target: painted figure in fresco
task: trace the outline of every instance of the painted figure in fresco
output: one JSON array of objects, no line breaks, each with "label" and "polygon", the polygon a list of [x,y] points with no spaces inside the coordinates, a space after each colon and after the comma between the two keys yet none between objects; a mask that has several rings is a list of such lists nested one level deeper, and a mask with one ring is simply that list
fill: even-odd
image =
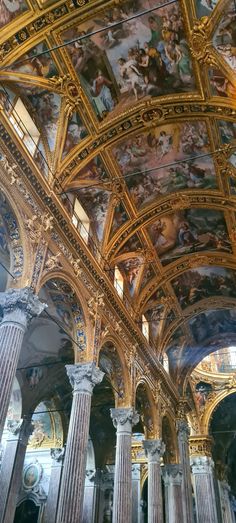
[{"label": "painted figure in fresco", "polygon": [[222,18],[219,26],[215,34],[213,39],[214,45],[218,52],[222,55],[225,60],[234,71],[236,71],[236,21],[235,6],[232,1],[228,6],[224,13],[224,17]]},{"label": "painted figure in fresco", "polygon": [[112,97],[110,88],[112,84],[112,83],[109,79],[104,76],[101,70],[98,70],[95,78],[93,82],[92,91],[93,96],[100,99],[106,111],[111,112],[114,107],[114,102]]},{"label": "painted figure in fresco", "polygon": [[202,16],[209,15],[210,13],[215,7],[218,1],[219,0],[196,0],[196,3],[197,13],[199,17]]},{"label": "painted figure in fresco", "polygon": [[119,69],[120,75],[123,81],[123,86],[127,86],[128,90],[132,90],[134,94],[136,100],[138,100],[138,92],[144,92],[146,88],[145,81],[141,73],[138,71],[136,61],[131,58],[126,61],[123,57],[118,60],[119,65]]},{"label": "painted figure in fresco", "polygon": [[25,1],[23,0],[0,0],[0,27],[2,27],[6,24],[10,22],[21,12],[26,10],[27,9],[27,5]]}]

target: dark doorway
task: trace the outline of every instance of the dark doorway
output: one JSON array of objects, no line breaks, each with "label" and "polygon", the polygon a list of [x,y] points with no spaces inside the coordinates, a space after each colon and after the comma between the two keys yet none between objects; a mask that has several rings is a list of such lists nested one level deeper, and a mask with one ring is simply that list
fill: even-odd
[{"label": "dark doorway", "polygon": [[39,509],[32,500],[27,500],[22,502],[16,510],[14,521],[14,523],[37,523],[38,519]]}]

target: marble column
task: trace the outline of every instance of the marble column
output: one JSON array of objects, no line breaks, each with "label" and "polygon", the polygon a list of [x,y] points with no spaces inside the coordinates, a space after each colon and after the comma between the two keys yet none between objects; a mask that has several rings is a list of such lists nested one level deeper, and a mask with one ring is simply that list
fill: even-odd
[{"label": "marble column", "polygon": [[45,303],[43,305],[29,287],[22,289],[10,289],[5,292],[0,292],[0,306],[3,311],[3,318],[0,324],[0,442],[6,418],[11,395],[12,388],[24,336],[27,326],[32,317],[39,315],[45,307]]},{"label": "marble column", "polygon": [[43,517],[43,523],[55,523],[56,521],[57,510],[60,487],[63,467],[63,463],[65,451],[65,447],[61,448],[51,448],[51,456],[52,462],[50,479],[48,495]]},{"label": "marble column", "polygon": [[96,496],[96,470],[86,470],[85,477],[84,499],[83,502],[83,512],[82,523],[93,523],[94,521],[95,516]]},{"label": "marble column", "polygon": [[117,431],[116,449],[115,468],[114,486],[113,509],[113,523],[131,523],[132,519],[132,463],[131,450],[132,426],[138,423],[139,416],[133,408],[119,408],[115,409],[111,409],[111,415],[113,423]]},{"label": "marble column", "polygon": [[141,507],[140,502],[141,504],[141,464],[137,463],[133,463],[132,466],[132,523],[140,523]]},{"label": "marble column", "polygon": [[91,403],[91,398],[94,386],[102,381],[104,374],[94,363],[66,365],[68,377],[73,388],[73,398],[68,433],[59,501],[57,523],[77,523],[82,521],[84,490],[86,466],[87,448],[88,443]]},{"label": "marble column", "polygon": [[176,424],[178,439],[179,458],[183,473],[181,490],[182,490],[183,516],[183,523],[194,523],[193,508],[193,500],[192,491],[191,474],[189,452],[189,435],[190,433],[188,425],[187,420],[182,419],[178,419]]},{"label": "marble column", "polygon": [[214,484],[213,469],[214,471],[214,463],[211,457],[207,456],[191,456],[191,464],[194,490],[196,507],[196,514],[198,523],[218,523],[216,500]]},{"label": "marble column", "polygon": [[148,523],[163,523],[163,508],[162,489],[161,474],[160,459],[164,454],[165,450],[165,446],[162,440],[149,440],[143,441],[143,444],[148,461]]},{"label": "marble column", "polygon": [[179,523],[183,521],[183,517],[182,494],[181,490],[182,480],[182,469],[180,465],[176,464],[170,465],[171,464],[163,466],[163,478],[165,486],[165,507],[166,523]]},{"label": "marble column", "polygon": [[222,523],[235,523],[235,518],[232,507],[230,499],[230,494],[231,490],[226,480],[222,480],[218,482],[220,494],[220,498],[222,517]]},{"label": "marble column", "polygon": [[10,422],[9,427],[10,437],[7,443],[3,459],[0,477],[0,490],[1,494],[0,499],[0,523],[13,523],[16,508],[18,495],[22,484],[22,475],[26,449],[29,437],[33,430],[33,425],[29,418],[24,418],[22,422]]}]

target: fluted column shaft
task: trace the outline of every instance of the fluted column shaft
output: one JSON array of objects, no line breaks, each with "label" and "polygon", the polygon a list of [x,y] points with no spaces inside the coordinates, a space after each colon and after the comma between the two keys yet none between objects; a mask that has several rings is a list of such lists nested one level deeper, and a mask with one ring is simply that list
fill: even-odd
[{"label": "fluted column shaft", "polygon": [[191,480],[190,460],[189,455],[189,428],[186,420],[177,420],[177,425],[178,443],[180,464],[181,464],[183,474],[182,483],[182,492],[183,514],[183,523],[194,523],[193,510],[192,485]]},{"label": "fluted column shaft", "polygon": [[148,523],[163,523],[163,509],[162,490],[161,473],[160,460],[163,455],[165,451],[165,446],[161,440],[147,440],[143,442],[146,455],[148,458]]},{"label": "fluted column shaft", "polygon": [[20,489],[22,481],[22,475],[25,456],[28,440],[33,428],[30,419],[26,418],[20,423],[13,422],[10,426],[11,435],[6,447],[5,453],[3,459],[2,467],[0,477],[0,490],[1,494],[0,499],[0,523],[13,523],[15,511],[16,509],[17,499]]},{"label": "fluted column shaft", "polygon": [[24,336],[28,323],[32,317],[40,314],[45,307],[28,287],[24,289],[10,289],[0,294],[0,305],[3,311],[3,319],[0,325],[0,442],[1,440],[7,414],[14,379]]},{"label": "fluted column shaft", "polygon": [[121,408],[119,409],[111,409],[111,414],[113,423],[117,430],[116,450],[115,467],[114,487],[113,506],[113,523],[131,523],[132,519],[132,466],[131,449],[132,425],[134,425],[138,422],[139,416],[132,408]]},{"label": "fluted column shaft", "polygon": [[84,490],[87,450],[89,430],[91,403],[91,397],[94,386],[102,381],[104,374],[96,367],[94,363],[87,364],[67,365],[67,371],[73,390],[73,399],[65,455],[58,510],[57,523],[78,523],[82,521]]},{"label": "fluted column shaft", "polygon": [[44,513],[43,518],[43,523],[55,523],[56,521],[58,500],[59,496],[61,480],[62,473],[62,469],[65,449],[63,448],[51,448],[51,453],[52,463],[48,495]]},{"label": "fluted column shaft", "polygon": [[181,494],[182,476],[182,470],[180,465],[175,464],[171,465],[165,465],[163,472],[163,476],[165,487],[165,505],[166,523],[179,523],[183,521],[182,492]]},{"label": "fluted column shaft", "polygon": [[191,456],[191,463],[193,479],[193,483],[195,498],[196,507],[197,523],[218,523],[217,508],[213,474],[214,464],[212,459],[208,456]]}]

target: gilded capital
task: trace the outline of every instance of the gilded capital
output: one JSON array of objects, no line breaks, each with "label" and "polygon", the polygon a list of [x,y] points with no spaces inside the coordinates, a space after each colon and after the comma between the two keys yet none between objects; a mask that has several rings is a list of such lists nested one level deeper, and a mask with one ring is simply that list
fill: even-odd
[{"label": "gilded capital", "polygon": [[146,456],[147,456],[149,461],[153,461],[160,462],[160,460],[163,456],[166,448],[164,443],[161,439],[153,440],[149,439],[151,440],[147,440],[143,441],[143,445],[145,452]]},{"label": "gilded capital", "polygon": [[189,439],[189,448],[190,456],[207,456],[211,457],[212,453],[212,450],[213,438],[209,436],[200,435],[198,436],[191,436]]},{"label": "gilded capital", "polygon": [[113,423],[114,427],[116,428],[118,432],[126,432],[131,433],[132,431],[132,426],[136,425],[138,423],[139,419],[139,415],[135,410],[135,409],[131,407],[132,408],[118,408],[110,409],[111,416]]},{"label": "gilded capital", "polygon": [[8,322],[20,324],[25,328],[32,318],[40,315],[43,310],[48,306],[43,303],[41,303],[37,295],[35,295],[30,287],[26,287],[22,289],[9,289],[4,292],[0,292],[0,306],[3,311],[3,318],[2,323]]},{"label": "gilded capital", "polygon": [[66,365],[66,369],[69,380],[74,392],[92,394],[94,386],[100,383],[104,377],[104,373],[96,366],[94,362],[90,363],[78,364],[70,365]]}]

